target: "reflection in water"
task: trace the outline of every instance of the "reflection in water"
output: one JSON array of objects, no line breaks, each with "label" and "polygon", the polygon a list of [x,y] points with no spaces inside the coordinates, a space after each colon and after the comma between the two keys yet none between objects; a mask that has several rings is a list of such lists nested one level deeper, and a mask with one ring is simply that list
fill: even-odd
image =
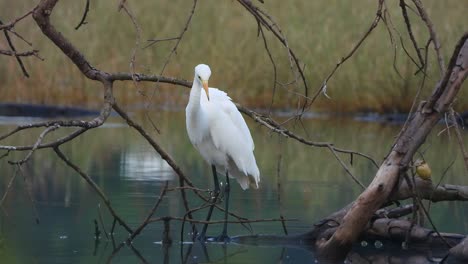
[{"label": "reflection in water", "polygon": [[136,151],[126,150],[128,151],[121,151],[120,164],[121,177],[126,180],[137,181],[170,181],[175,178],[175,174],[173,170],[166,161],[163,160],[158,154],[145,151],[141,151],[135,150]]},{"label": "reflection in water", "polygon": [[[23,167],[24,178],[18,177],[0,213],[0,263],[105,263],[113,251],[113,244],[101,234],[100,244],[94,243],[94,220],[99,219],[98,204],[102,202],[84,181],[49,150],[40,150],[35,153],[32,160]],[[261,189],[243,192],[234,184],[231,200],[233,212],[249,219],[279,218],[280,213],[286,218],[295,218],[299,221],[286,222],[288,232],[292,234],[306,231],[315,222],[347,204],[359,194],[360,190],[327,150],[304,146],[290,139],[278,140],[278,136],[257,125],[249,123],[256,144],[255,153],[262,176]],[[109,197],[117,213],[133,227],[138,226],[155,203],[164,181],[169,180],[170,188],[179,185],[172,170],[139,135],[118,120],[111,117],[110,126],[93,130],[62,147],[62,151],[97,183]],[[152,223],[139,235],[130,248],[126,246],[112,258],[112,263],[138,263],[142,259],[136,256],[135,249],[148,263],[198,263],[212,261],[231,263],[314,263],[315,255],[310,249],[289,245],[266,246],[228,245],[208,244],[205,249],[199,243],[180,245],[181,222],[171,221],[171,236],[173,243],[169,248],[155,242],[162,240],[163,223]],[[385,155],[400,127],[346,120],[306,120],[304,126],[310,140],[332,142],[337,146],[369,154],[379,162]],[[210,168],[190,144],[185,131],[184,113],[166,113],[156,117],[161,134],[153,135],[198,188],[212,188]],[[443,176],[448,164],[460,153],[455,141],[435,133],[426,140],[424,158],[431,164],[434,182],[468,185],[463,164],[459,159]],[[468,207],[462,203],[450,202],[432,204],[430,213],[440,231],[462,233],[468,233]],[[350,156],[340,155],[354,175],[365,184],[369,183],[376,171],[375,167],[367,160],[354,156],[351,162]],[[163,200],[154,217],[184,215],[179,193],[171,192]],[[11,153],[8,157],[0,160],[0,195],[4,191],[15,170],[6,161],[22,159],[26,153]],[[384,241],[382,248],[362,252],[356,249],[356,255],[367,260],[391,258],[389,247]],[[281,222],[251,224],[254,233],[283,234]],[[431,259],[440,255],[427,256],[428,251],[400,250],[397,256],[400,260]],[[17,135],[5,144],[33,144],[41,129]],[[129,234],[117,225],[115,232],[115,242],[120,244]],[[41,223],[36,225],[32,204],[26,191],[29,185]],[[243,226],[234,224],[229,227],[233,235],[250,234]],[[103,207],[102,216],[108,231],[113,220]],[[11,130],[15,121],[10,119],[5,125],[0,124],[0,133]],[[198,207],[203,203],[189,194],[190,207]],[[223,225],[213,225],[210,235],[219,233]],[[222,212],[215,210],[213,218],[218,221],[223,218]],[[278,200],[278,186],[281,186],[281,212]],[[204,218],[206,210],[194,216],[198,219]],[[185,240],[189,240],[189,234],[183,234]],[[61,136],[53,133],[49,137]],[[281,156],[281,166],[277,165]]]}]

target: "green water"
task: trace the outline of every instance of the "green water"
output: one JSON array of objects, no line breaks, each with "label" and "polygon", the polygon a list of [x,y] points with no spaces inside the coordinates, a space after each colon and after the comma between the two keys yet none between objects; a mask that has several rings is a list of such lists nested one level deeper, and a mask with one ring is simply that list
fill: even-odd
[{"label": "green water", "polygon": [[[112,242],[103,235],[98,246],[94,241],[94,220],[99,218],[99,203],[107,232],[112,224],[112,218],[99,198],[82,178],[58,159],[52,150],[38,150],[27,164],[23,166],[7,196],[0,217],[0,263],[106,263],[113,251]],[[317,221],[352,201],[360,192],[360,187],[353,182],[328,150],[309,147],[271,133],[266,129],[248,121],[256,146],[255,152],[261,173],[261,189],[244,191],[233,181],[231,200],[232,211],[249,219],[279,218],[280,214],[289,219],[297,219],[286,224],[289,234],[307,231]],[[156,201],[165,181],[171,186],[178,186],[177,178],[170,168],[140,136],[117,117],[112,117],[103,127],[90,131],[60,149],[92,177],[110,199],[117,213],[133,228],[138,226]],[[135,239],[133,246],[147,262],[154,263],[195,263],[216,262],[239,263],[309,263],[315,260],[312,252],[298,248],[231,245],[224,247],[212,243],[204,250],[199,243],[181,245],[181,223],[172,220],[170,234],[175,243],[165,251],[161,243],[163,227],[161,222],[152,223]],[[340,147],[366,153],[381,162],[401,126],[369,123],[345,119],[334,120],[306,119],[302,123],[288,123],[288,127],[316,141],[329,141]],[[204,189],[212,187],[211,170],[191,145],[186,135],[183,112],[166,112],[150,115],[161,133],[154,131],[148,122],[144,122],[151,135],[174,159],[197,186]],[[423,147],[426,159],[433,169],[433,180],[437,183],[453,159],[458,158],[442,179],[442,183],[468,184],[454,133],[450,137],[445,133],[436,135],[446,127],[438,125]],[[465,219],[468,215],[468,207],[460,202],[431,204],[431,216],[440,231],[467,233],[468,225]],[[340,155],[354,173],[365,185],[371,181],[377,169],[368,161],[354,155],[352,166],[349,155]],[[154,216],[183,216],[184,212],[179,193],[169,192]],[[23,159],[25,153],[12,153],[1,161],[0,193],[2,197],[15,169],[6,161]],[[42,130],[33,130],[3,141],[2,145],[24,145],[33,143]],[[252,223],[253,233],[284,234],[280,222]],[[137,263],[142,261],[127,245],[112,258],[112,263]],[[0,133],[10,130],[18,123],[29,123],[35,120],[0,117]],[[228,231],[232,235],[250,234],[249,230],[237,224],[231,224]],[[123,241],[129,234],[118,225],[115,230],[116,243]],[[192,194],[189,198],[191,208],[203,204]],[[218,235],[221,225],[208,228],[209,235]],[[204,219],[207,210],[195,215],[197,219]],[[63,129],[50,137],[56,137],[70,130]],[[222,219],[222,213],[216,212],[214,219]],[[188,227],[182,236],[188,241]],[[468,143],[468,134],[464,131],[464,140]],[[28,193],[33,197],[33,205]]]}]

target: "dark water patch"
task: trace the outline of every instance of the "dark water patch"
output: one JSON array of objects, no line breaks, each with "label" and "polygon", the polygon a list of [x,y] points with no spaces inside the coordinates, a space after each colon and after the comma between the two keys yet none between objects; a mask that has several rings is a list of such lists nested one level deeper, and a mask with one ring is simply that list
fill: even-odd
[{"label": "dark water patch", "polygon": [[61,117],[67,117],[90,116],[94,116],[99,114],[99,111],[76,107],[60,106],[45,105],[31,104],[9,103],[2,103],[0,106],[0,116],[9,116],[32,117],[44,117],[48,118]]}]

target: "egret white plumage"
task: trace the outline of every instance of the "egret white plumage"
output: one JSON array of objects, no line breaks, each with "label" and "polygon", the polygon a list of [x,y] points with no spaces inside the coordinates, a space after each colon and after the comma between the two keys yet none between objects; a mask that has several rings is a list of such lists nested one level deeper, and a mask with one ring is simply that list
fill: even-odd
[{"label": "egret white plumage", "polygon": [[[191,142],[200,153],[205,160],[211,165],[214,181],[214,185],[215,200],[218,198],[220,188],[217,174],[217,170],[226,174],[225,201],[225,220],[222,234],[216,239],[219,241],[225,241],[229,239],[227,235],[227,223],[229,196],[230,187],[229,184],[229,178],[235,178],[243,190],[247,189],[251,186],[257,188],[260,181],[260,175],[253,152],[254,148],[254,143],[249,130],[242,116],[230,98],[226,93],[215,88],[208,87],[208,81],[211,75],[211,71],[208,65],[200,64],[195,67],[195,75],[188,103],[186,109],[186,126],[188,135]],[[206,221],[210,220],[214,205],[213,203],[210,207]],[[199,238],[204,240],[207,227],[206,223]]]}]

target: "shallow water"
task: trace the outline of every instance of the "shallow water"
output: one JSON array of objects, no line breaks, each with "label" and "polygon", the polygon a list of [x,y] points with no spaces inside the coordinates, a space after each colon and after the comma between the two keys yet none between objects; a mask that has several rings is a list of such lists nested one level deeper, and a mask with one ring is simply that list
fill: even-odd
[{"label": "shallow water", "polygon": [[[52,150],[39,150],[19,172],[6,161],[22,159],[26,153],[13,153],[0,160],[1,173],[0,192],[2,197],[11,177],[18,173],[5,201],[0,218],[0,258],[2,263],[103,263],[109,259],[113,250],[113,244],[103,233],[99,244],[94,241],[94,222],[102,215],[106,230],[110,230],[112,219],[103,203],[84,180],[55,156]],[[277,219],[282,215],[289,220],[286,225],[289,234],[307,231],[317,221],[352,201],[360,192],[360,188],[346,173],[328,150],[305,146],[290,139],[282,138],[249,121],[256,146],[255,152],[262,177],[260,189],[243,191],[232,181],[231,210],[240,216],[252,219]],[[108,196],[117,213],[134,229],[140,224],[156,201],[166,180],[172,188],[178,185],[177,176],[142,137],[116,117],[112,117],[105,126],[91,131],[61,147],[62,151],[92,177]],[[315,260],[313,252],[297,247],[230,245],[209,244],[205,250],[199,243],[181,245],[181,223],[172,220],[170,234],[174,242],[169,249],[161,245],[163,226],[161,222],[150,224],[133,242],[133,248],[139,252],[140,257],[127,245],[112,258],[112,263],[137,263],[143,259],[151,263],[195,263],[204,262],[247,263],[309,263]],[[308,136],[311,140],[332,142],[337,146],[368,154],[378,162],[382,160],[401,126],[361,122],[348,119],[333,120],[319,119],[306,119],[302,123],[288,123],[288,127]],[[151,117],[162,134],[155,132],[147,121],[144,126],[151,131],[151,135],[174,159],[197,187],[206,189],[212,186],[211,170],[191,145],[186,135],[184,115],[180,112],[160,113]],[[452,160],[460,156],[455,136],[436,135],[445,128],[439,125],[422,148],[427,161],[432,166],[434,182],[468,185],[468,179],[461,160],[457,160],[442,177]],[[460,202],[431,204],[430,213],[440,231],[468,233],[468,207]],[[368,161],[355,155],[351,160],[350,155],[340,155],[350,168],[353,174],[365,184],[369,183],[377,169]],[[179,193],[171,191],[164,198],[154,217],[185,215]],[[280,222],[251,223],[252,233],[284,234],[283,228]],[[2,145],[33,144],[41,129],[20,134],[11,139],[2,141]],[[0,133],[10,130],[17,124],[38,120],[0,117]],[[231,224],[228,231],[232,235],[251,234],[248,229],[238,224]],[[370,241],[366,247],[378,255],[390,249],[390,245],[377,246]],[[116,244],[128,237],[128,233],[117,225],[115,230]],[[189,201],[192,208],[203,205],[199,199],[190,194]],[[208,228],[209,235],[218,235],[221,225]],[[189,229],[186,224],[183,239],[189,241]],[[194,215],[198,219],[204,219],[207,210]],[[71,129],[63,129],[50,137],[56,137]],[[221,212],[215,212],[214,219],[222,219]],[[468,134],[464,132],[464,140],[468,143]],[[403,256],[409,258],[414,251]]]}]

